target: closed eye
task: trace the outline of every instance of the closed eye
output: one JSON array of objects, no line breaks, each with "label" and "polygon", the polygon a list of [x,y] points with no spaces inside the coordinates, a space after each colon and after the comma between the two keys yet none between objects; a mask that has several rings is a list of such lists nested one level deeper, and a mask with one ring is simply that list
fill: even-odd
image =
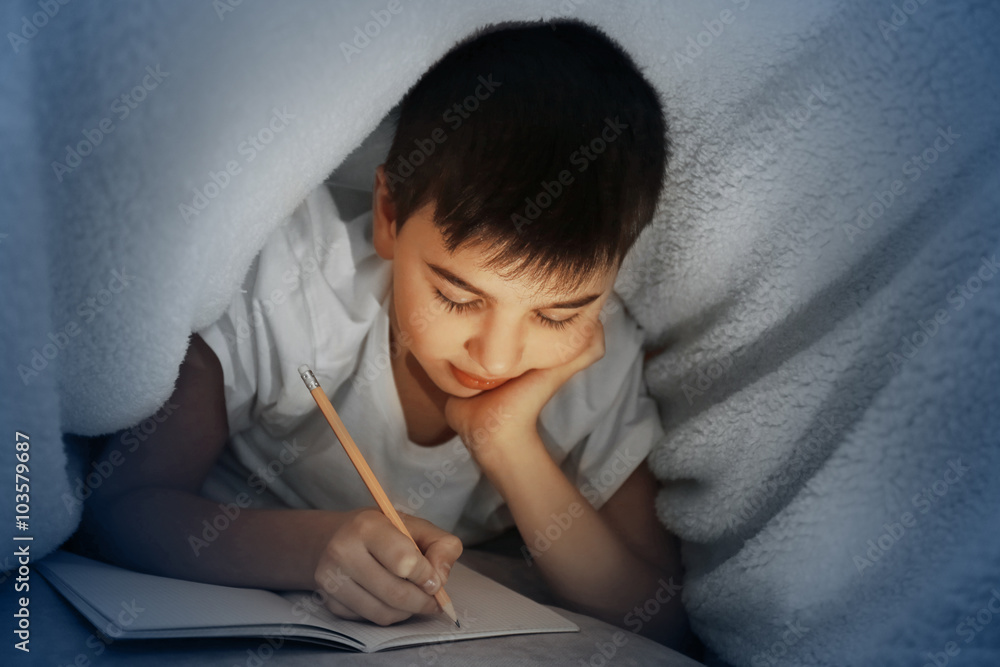
[{"label": "closed eye", "polygon": [[[478,308],[482,301],[480,300],[469,302],[456,302],[449,299],[439,290],[435,289],[436,298],[447,307],[448,312],[455,312],[462,313],[469,312]],[[553,329],[558,330],[564,329],[579,316],[579,313],[575,314],[570,317],[563,320],[555,320],[545,316],[540,313],[536,313],[538,320],[544,325]]]}]

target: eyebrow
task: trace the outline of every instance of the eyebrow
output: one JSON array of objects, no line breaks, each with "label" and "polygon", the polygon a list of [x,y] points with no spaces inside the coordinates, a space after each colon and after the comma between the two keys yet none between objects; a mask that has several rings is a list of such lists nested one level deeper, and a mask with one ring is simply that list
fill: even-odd
[{"label": "eyebrow", "polygon": [[[426,261],[427,266],[439,276],[460,289],[473,293],[491,303],[498,302],[495,298],[482,290],[470,284],[461,278],[444,268]],[[598,298],[601,294],[591,294],[573,300],[551,304],[541,308],[542,310],[551,309],[572,309],[584,306],[592,302]]]}]

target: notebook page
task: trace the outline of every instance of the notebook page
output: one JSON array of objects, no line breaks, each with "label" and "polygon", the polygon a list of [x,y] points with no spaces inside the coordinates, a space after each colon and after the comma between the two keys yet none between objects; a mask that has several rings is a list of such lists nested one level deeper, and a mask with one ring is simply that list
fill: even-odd
[{"label": "notebook page", "polygon": [[68,587],[74,594],[71,598],[82,598],[90,608],[129,634],[156,631],[157,635],[164,636],[173,631],[217,628],[226,632],[204,633],[229,636],[246,633],[232,632],[234,628],[250,626],[258,628],[255,635],[272,634],[283,624],[300,625],[309,621],[305,615],[293,613],[290,604],[279,595],[265,590],[229,587],[169,578],[131,571],[59,550],[38,563],[37,568],[49,579],[57,578],[62,583],[56,588]]},{"label": "notebook page", "polygon": [[316,624],[344,628],[345,633],[361,641],[369,652],[388,648],[501,635],[579,631],[579,627],[551,610],[515,592],[459,563],[455,563],[445,588],[453,602],[461,627],[457,628],[445,614],[417,615],[395,625],[384,627],[372,623],[343,620],[309,600],[309,594],[304,592],[281,593],[283,597],[316,618]]}]

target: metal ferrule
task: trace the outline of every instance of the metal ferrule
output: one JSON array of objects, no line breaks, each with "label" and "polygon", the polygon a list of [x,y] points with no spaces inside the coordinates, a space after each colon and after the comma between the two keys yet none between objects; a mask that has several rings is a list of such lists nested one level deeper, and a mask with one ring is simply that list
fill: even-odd
[{"label": "metal ferrule", "polygon": [[312,370],[306,365],[301,365],[298,370],[308,390],[311,391],[319,387],[320,385]]}]

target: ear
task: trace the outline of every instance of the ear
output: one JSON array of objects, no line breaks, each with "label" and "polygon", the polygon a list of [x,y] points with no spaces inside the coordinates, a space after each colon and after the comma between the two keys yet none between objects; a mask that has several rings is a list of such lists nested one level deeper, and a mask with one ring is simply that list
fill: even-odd
[{"label": "ear", "polygon": [[389,260],[393,259],[396,236],[396,211],[386,179],[384,165],[380,165],[376,168],[372,202],[373,220],[373,241],[377,254],[383,259]]}]

